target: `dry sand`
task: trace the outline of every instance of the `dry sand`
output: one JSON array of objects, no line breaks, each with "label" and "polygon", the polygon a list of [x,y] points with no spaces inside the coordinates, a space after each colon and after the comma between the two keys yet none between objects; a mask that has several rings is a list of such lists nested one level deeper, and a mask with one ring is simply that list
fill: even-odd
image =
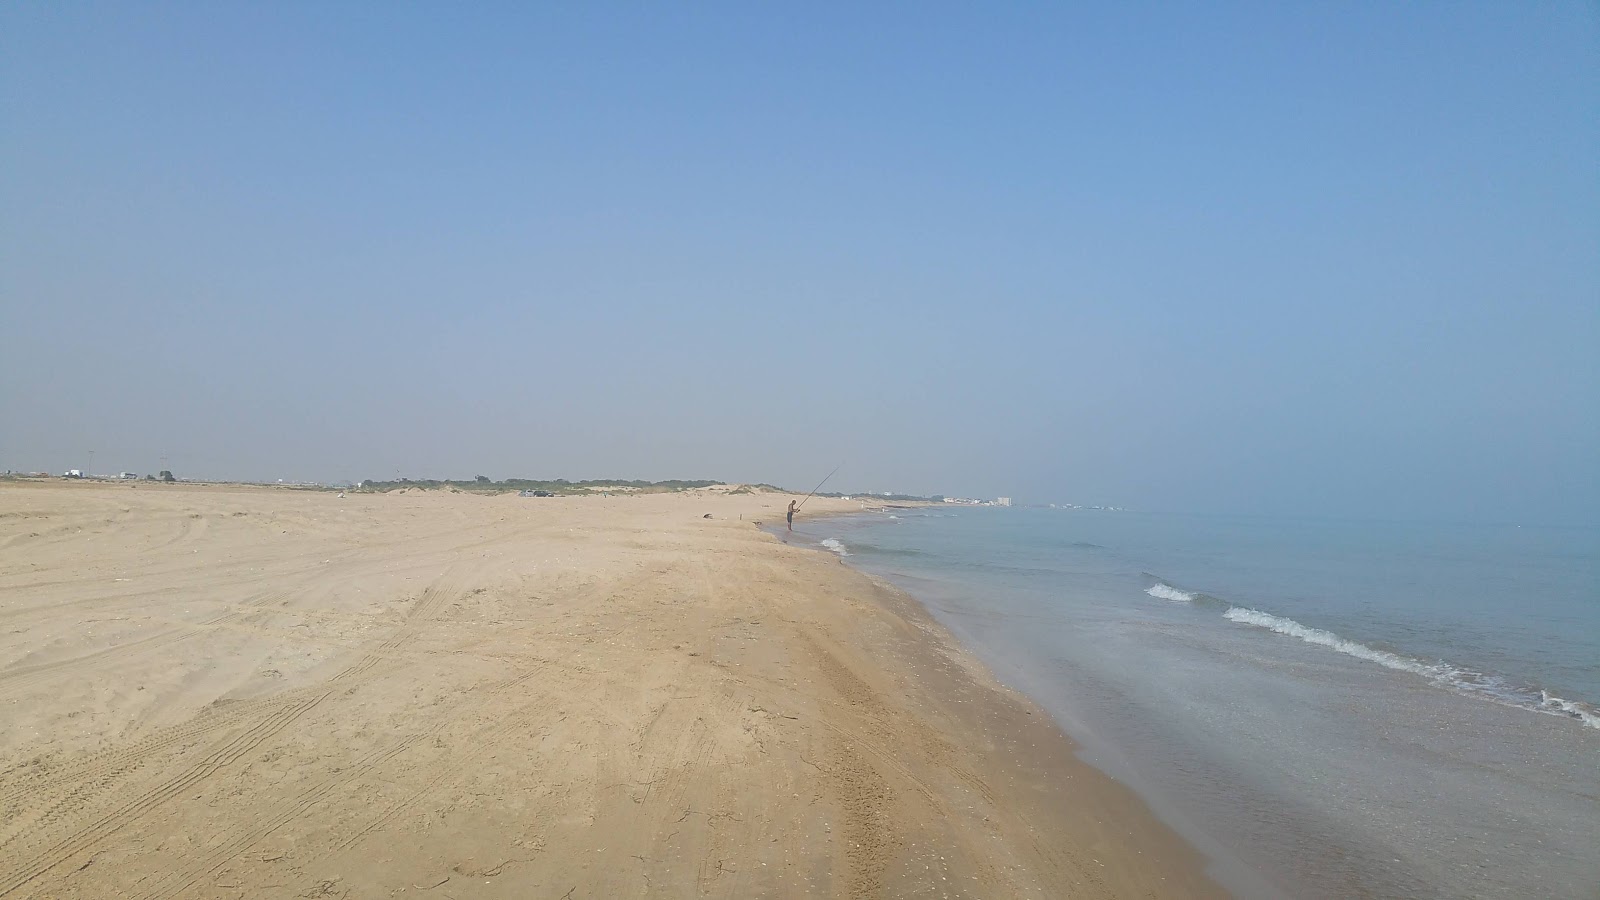
[{"label": "dry sand", "polygon": [[[1027,700],[998,686],[914,601],[818,552],[782,545],[752,523],[780,519],[787,496],[690,494],[542,499],[414,491],[377,496],[234,487],[4,482],[0,496],[0,897],[554,898],[683,897],[1216,897],[1197,860],[1124,789],[1074,758],[1069,741]],[[806,513],[854,506],[813,499]]]}]

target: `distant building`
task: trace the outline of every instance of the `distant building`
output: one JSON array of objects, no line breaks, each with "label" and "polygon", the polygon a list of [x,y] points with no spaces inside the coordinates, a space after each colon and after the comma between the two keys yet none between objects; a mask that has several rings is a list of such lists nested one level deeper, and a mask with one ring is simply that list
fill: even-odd
[{"label": "distant building", "polygon": [[136,473],[124,471],[119,474],[119,479],[129,480],[136,479],[139,477]]},{"label": "distant building", "polygon": [[995,506],[1008,507],[1012,505],[1012,501],[1010,497],[1000,497],[995,500]]}]

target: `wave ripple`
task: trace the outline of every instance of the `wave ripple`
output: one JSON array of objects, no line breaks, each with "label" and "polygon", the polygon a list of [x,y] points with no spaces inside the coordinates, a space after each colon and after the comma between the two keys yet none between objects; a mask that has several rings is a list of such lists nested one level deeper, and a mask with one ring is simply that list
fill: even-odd
[{"label": "wave ripple", "polygon": [[[1222,615],[1229,620],[1266,629],[1393,669],[1413,673],[1463,692],[1539,712],[1576,719],[1588,727],[1600,729],[1600,710],[1583,703],[1555,696],[1544,690],[1519,689],[1508,685],[1500,678],[1458,668],[1443,662],[1430,663],[1349,640],[1331,632],[1306,626],[1294,620],[1243,607],[1231,607]],[[1158,585],[1146,591],[1153,596],[1163,597],[1155,589],[1167,586]],[[1167,588],[1177,595],[1186,593]]]},{"label": "wave ripple", "polygon": [[1174,602],[1191,603],[1196,599],[1196,594],[1174,588],[1166,584],[1158,583],[1150,587],[1146,591],[1150,596]]}]

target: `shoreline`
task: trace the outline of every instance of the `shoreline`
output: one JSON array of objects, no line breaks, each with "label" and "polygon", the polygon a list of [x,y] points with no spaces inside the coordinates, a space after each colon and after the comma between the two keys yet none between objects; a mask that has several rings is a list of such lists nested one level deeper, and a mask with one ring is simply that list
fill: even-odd
[{"label": "shoreline", "polygon": [[[1357,656],[1241,624],[1219,613],[1229,607],[1145,597],[1156,572],[1184,571],[1184,556],[1161,556],[1160,527],[1113,530],[1055,525],[1043,518],[916,516],[901,522],[852,516],[813,522],[793,539],[826,547],[860,568],[911,593],[1002,681],[1048,711],[1079,746],[1080,758],[1134,790],[1154,813],[1208,858],[1212,877],[1237,897],[1451,894],[1586,896],[1596,870],[1588,848],[1596,810],[1588,786],[1594,760],[1593,731],[1582,722],[1472,697]],[[1190,571],[1196,581],[1234,594],[1232,569]],[[1275,558],[1240,550],[1241,568],[1270,571]],[[1449,534],[1435,539],[1448,552]]]},{"label": "shoreline", "polygon": [[[855,554],[841,553],[820,541],[798,533],[796,545],[839,558],[840,562],[890,590],[903,595],[943,632],[944,639],[974,660],[986,677],[1053,722],[1073,748],[1074,758],[1082,765],[1129,791],[1144,810],[1172,832],[1172,836],[1200,858],[1207,875],[1227,896],[1276,899],[1289,896],[1193,823],[1188,821],[1162,797],[1147,794],[1148,786],[1120,776],[1095,758],[1108,761],[1120,752],[1115,744],[1100,736],[1073,733],[1025,688],[1004,680],[994,664],[982,657],[981,648],[956,635],[951,627],[938,619],[929,596],[919,596],[919,588],[912,582],[941,583],[930,576],[878,574],[848,561]],[[810,524],[823,525],[830,521],[859,520],[879,511],[861,510],[840,512],[810,518]],[[789,543],[778,528],[769,531],[783,543]]]},{"label": "shoreline", "polygon": [[[1229,866],[1243,866],[1242,861],[1220,858],[1208,853],[1182,835],[1177,827],[1166,820],[1136,787],[1120,779],[1084,756],[1088,748],[1066,730],[1040,702],[1023,689],[1002,681],[994,667],[936,616],[930,605],[911,587],[899,584],[892,578],[850,564],[850,553],[839,553],[811,535],[797,532],[789,539],[782,524],[761,524],[762,531],[779,543],[839,564],[870,582],[881,595],[880,603],[927,632],[931,652],[953,657],[972,679],[1005,698],[1013,715],[1022,714],[1030,726],[1045,725],[1045,735],[1029,746],[1048,744],[1054,765],[1080,770],[1066,776],[1101,781],[1091,789],[1104,790],[1108,787],[1119,795],[1112,803],[1122,806],[1117,815],[1130,816],[1147,835],[1157,834],[1156,839],[1166,843],[1168,856],[1182,859],[1185,867],[1199,866],[1207,890],[1220,897],[1235,896],[1233,886],[1248,890],[1247,896],[1280,896],[1279,892],[1261,886],[1255,873],[1234,871],[1231,879],[1218,878],[1218,872],[1227,872]],[[882,509],[840,510],[807,518],[808,525],[855,519],[883,513]],[[1056,755],[1064,750],[1068,761],[1063,765]],[[968,710],[956,710],[955,715],[969,715]],[[914,509],[926,507],[903,506],[895,508]]]},{"label": "shoreline", "polygon": [[784,545],[752,524],[780,517],[789,495],[688,492],[640,497],[530,499],[427,493],[349,496],[265,488],[1,485],[0,549],[0,695],[13,725],[0,742],[0,784],[11,816],[0,828],[0,896],[292,896],[318,890],[362,898],[459,889],[484,897],[563,896],[1226,896],[1204,873],[1205,862],[1128,789],[1077,758],[1072,741],[1028,699],[1003,686],[911,596],[818,552]]}]

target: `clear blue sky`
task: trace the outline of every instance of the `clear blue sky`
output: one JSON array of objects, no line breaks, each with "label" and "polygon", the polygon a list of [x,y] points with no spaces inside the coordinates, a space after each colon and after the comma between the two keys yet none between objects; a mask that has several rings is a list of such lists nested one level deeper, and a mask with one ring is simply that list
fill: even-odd
[{"label": "clear blue sky", "polygon": [[405,476],[706,477],[808,486],[842,459],[841,489],[963,493],[1165,509],[1594,521],[1600,491],[1600,6],[1506,0],[1502,3],[793,5],[99,4],[7,3],[0,7],[0,468],[64,470],[96,451],[95,469],[153,471],[164,454],[179,475],[326,479]]}]

